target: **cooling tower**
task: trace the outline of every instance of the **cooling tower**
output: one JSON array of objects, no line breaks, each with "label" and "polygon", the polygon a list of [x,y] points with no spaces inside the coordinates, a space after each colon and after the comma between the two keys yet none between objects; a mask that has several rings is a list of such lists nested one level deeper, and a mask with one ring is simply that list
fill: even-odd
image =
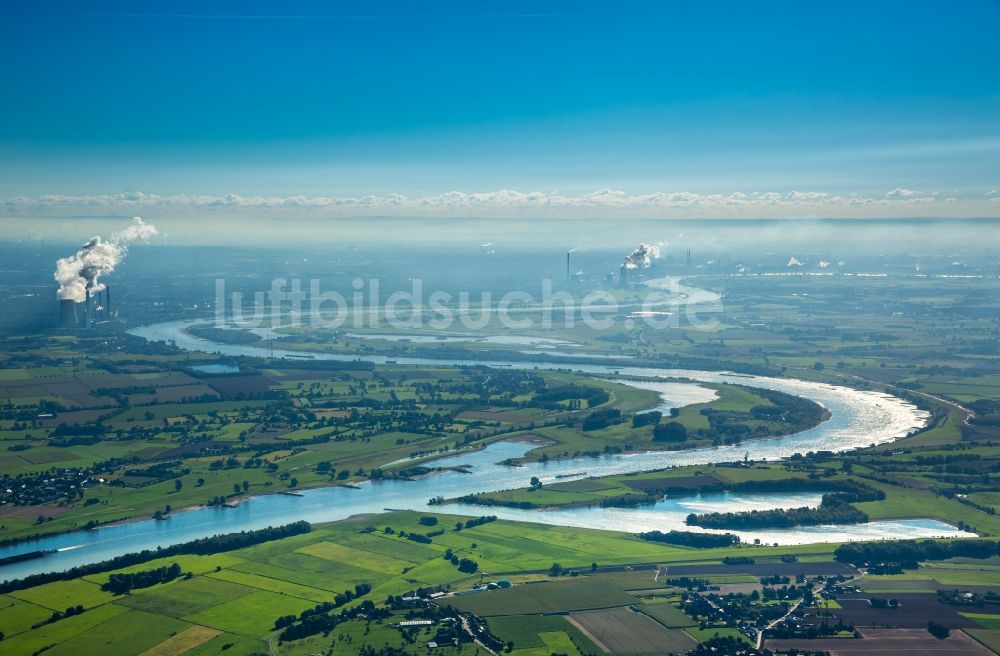
[{"label": "cooling tower", "polygon": [[59,303],[59,318],[58,327],[64,329],[75,329],[79,327],[79,323],[76,310],[76,303],[71,299],[61,299]]}]

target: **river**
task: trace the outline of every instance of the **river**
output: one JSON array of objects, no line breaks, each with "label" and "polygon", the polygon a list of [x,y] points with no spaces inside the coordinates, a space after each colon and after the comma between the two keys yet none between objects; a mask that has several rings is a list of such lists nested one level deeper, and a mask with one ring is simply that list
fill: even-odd
[{"label": "river", "polygon": [[[302,490],[299,496],[273,494],[254,497],[233,508],[198,508],[174,512],[165,521],[141,520],[91,530],[59,534],[0,548],[0,557],[36,550],[56,550],[45,557],[4,566],[0,571],[3,580],[95,562],[130,552],[186,541],[219,533],[255,529],[302,519],[312,522],[325,522],[392,509],[428,510],[427,501],[437,496],[450,497],[522,487],[535,475],[545,483],[555,481],[558,475],[582,472],[595,476],[651,470],[674,466],[753,460],[774,460],[809,451],[840,451],[890,442],[924,426],[928,416],[911,404],[891,395],[805,381],[717,372],[641,367],[611,367],[599,364],[574,364],[571,368],[591,374],[689,379],[691,383],[664,381],[620,381],[660,393],[664,409],[709,400],[713,392],[696,384],[731,382],[790,393],[813,400],[830,410],[830,419],[809,430],[783,437],[752,440],[739,445],[670,452],[647,452],[537,463],[512,468],[498,463],[521,456],[533,446],[518,442],[498,442],[478,451],[438,459],[438,466],[470,466],[472,474],[449,471],[411,481],[364,482],[356,488],[331,487]],[[540,511],[448,505],[441,511],[470,515],[494,514],[502,518],[578,527],[628,531],[684,529],[683,518],[691,512],[792,507],[818,504],[818,494],[739,494],[727,493],[668,500],[639,509],[585,508]],[[896,538],[973,536],[938,520],[912,519],[849,525],[737,532],[744,540],[786,544]],[[154,340],[174,340],[182,349],[252,357],[268,356],[268,348],[211,342],[183,332],[199,320],[166,322],[133,329],[132,334]],[[473,360],[451,361],[417,358],[392,358],[399,364],[450,364],[566,368],[566,363],[483,362]],[[320,359],[355,359],[340,355],[274,350],[275,357],[308,355]],[[387,358],[376,356],[364,359],[384,363]]]}]

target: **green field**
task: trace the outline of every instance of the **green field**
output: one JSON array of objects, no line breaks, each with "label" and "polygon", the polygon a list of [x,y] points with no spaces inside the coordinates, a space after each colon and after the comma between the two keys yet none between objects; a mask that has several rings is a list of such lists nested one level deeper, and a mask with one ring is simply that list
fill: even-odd
[{"label": "green field", "polygon": [[[515,643],[515,654],[532,655],[554,648],[577,654],[600,653],[585,635],[562,617],[543,613],[606,608],[623,608],[632,604],[667,628],[691,626],[682,612],[663,598],[642,600],[628,591],[657,588],[654,565],[590,573],[592,562],[604,567],[618,563],[719,563],[727,549],[701,550],[653,544],[625,534],[496,521],[460,531],[447,530],[427,546],[398,538],[398,531],[421,531],[420,513],[398,512],[317,527],[309,533],[217,555],[168,558],[128,567],[134,573],[176,562],[193,575],[118,596],[99,590],[108,573],[46,584],[0,596],[0,630],[5,632],[4,653],[27,654],[58,643],[60,653],[160,654],[165,653],[218,654],[261,652],[275,635],[274,622],[280,616],[300,613],[361,582],[374,586],[368,597],[380,605],[388,595],[406,595],[421,587],[459,593],[446,598],[448,605],[483,615],[499,637]],[[350,654],[353,641],[405,644],[399,629],[354,620],[341,624],[329,637],[315,636],[273,645],[280,656],[316,653],[332,647],[337,654]],[[739,552],[766,560],[792,550],[803,559],[829,557],[830,545],[791,547],[742,547]],[[465,574],[440,556],[446,548],[478,562],[481,571]],[[80,604],[86,607],[84,613],[32,629],[52,612]],[[481,581],[495,581],[505,576],[516,582],[512,588],[463,594]],[[578,570],[579,576],[552,577],[545,573],[554,561]],[[442,515],[438,525],[452,527],[456,517]],[[461,653],[476,653],[467,644]],[[422,630],[427,641],[434,633]]]},{"label": "green field", "polygon": [[519,615],[491,617],[488,621],[490,628],[513,644],[514,649],[511,653],[515,656],[548,656],[554,651],[569,653],[597,654],[601,650],[563,616],[553,615]]},{"label": "green field", "polygon": [[695,624],[689,616],[672,604],[664,602],[660,603],[652,603],[648,600],[638,607],[641,612],[651,617],[668,628],[681,628],[693,626]]},{"label": "green field", "polygon": [[524,614],[529,615],[561,610],[578,610],[626,605],[635,599],[621,591],[609,589],[606,582],[592,577],[583,577],[577,579],[561,580],[522,585],[505,590],[473,594],[456,598],[452,603],[457,608],[487,617],[494,616]]}]

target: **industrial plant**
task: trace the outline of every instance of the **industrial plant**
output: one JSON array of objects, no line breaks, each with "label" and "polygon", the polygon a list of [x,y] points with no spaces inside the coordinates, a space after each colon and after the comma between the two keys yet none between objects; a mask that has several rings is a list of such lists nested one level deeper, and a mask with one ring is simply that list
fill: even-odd
[{"label": "industrial plant", "polygon": [[102,275],[112,272],[127,254],[129,243],[136,241],[146,241],[158,232],[155,226],[146,223],[139,217],[134,217],[131,226],[112,234],[111,239],[106,241],[99,236],[92,237],[72,256],[57,260],[54,278],[59,284],[57,295],[60,301],[58,327],[63,330],[90,329],[97,323],[112,320],[110,289],[100,279]]},{"label": "industrial plant", "polygon": [[111,308],[110,286],[106,286],[94,294],[86,293],[83,303],[70,298],[59,299],[59,314],[58,329],[65,330],[90,329],[95,325],[109,321],[116,317]]}]

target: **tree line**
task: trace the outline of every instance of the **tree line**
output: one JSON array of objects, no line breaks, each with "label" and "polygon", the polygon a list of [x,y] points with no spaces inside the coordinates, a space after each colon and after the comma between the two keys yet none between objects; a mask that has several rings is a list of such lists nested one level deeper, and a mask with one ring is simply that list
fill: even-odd
[{"label": "tree line", "polygon": [[884,491],[850,480],[831,481],[800,478],[787,479],[746,481],[728,486],[731,491],[752,492],[802,491],[835,488],[822,496],[820,505],[816,508],[804,507],[785,509],[720,512],[701,514],[690,514],[686,519],[686,524],[705,528],[724,529],[783,528],[798,526],[826,524],[848,524],[868,522],[869,518],[867,514],[853,506],[853,502],[872,501],[885,499]]},{"label": "tree line", "polygon": [[307,533],[311,530],[311,525],[305,521],[298,521],[286,525],[236,533],[222,534],[150,550],[128,553],[105,561],[74,567],[64,571],[42,573],[0,583],[0,594],[28,588],[55,581],[68,580],[124,568],[161,558],[184,554],[207,555],[230,551],[262,543]]},{"label": "tree line", "polygon": [[639,537],[644,540],[680,546],[699,548],[711,548],[735,546],[740,544],[740,537],[733,534],[719,534],[672,530],[666,533],[654,529],[654,531],[640,533]]},{"label": "tree line", "polygon": [[886,564],[896,564],[901,569],[918,569],[920,561],[935,561],[958,557],[984,559],[1000,554],[1000,541],[986,540],[959,540],[951,542],[905,540],[892,542],[844,543],[834,551],[834,560],[862,567],[868,567]]},{"label": "tree line", "polygon": [[786,509],[758,510],[731,512],[717,512],[702,514],[689,514],[685,520],[687,525],[716,529],[789,528],[787,527],[827,524],[850,524],[867,522],[870,516],[846,502],[825,494],[822,502],[817,508],[803,507]]}]

